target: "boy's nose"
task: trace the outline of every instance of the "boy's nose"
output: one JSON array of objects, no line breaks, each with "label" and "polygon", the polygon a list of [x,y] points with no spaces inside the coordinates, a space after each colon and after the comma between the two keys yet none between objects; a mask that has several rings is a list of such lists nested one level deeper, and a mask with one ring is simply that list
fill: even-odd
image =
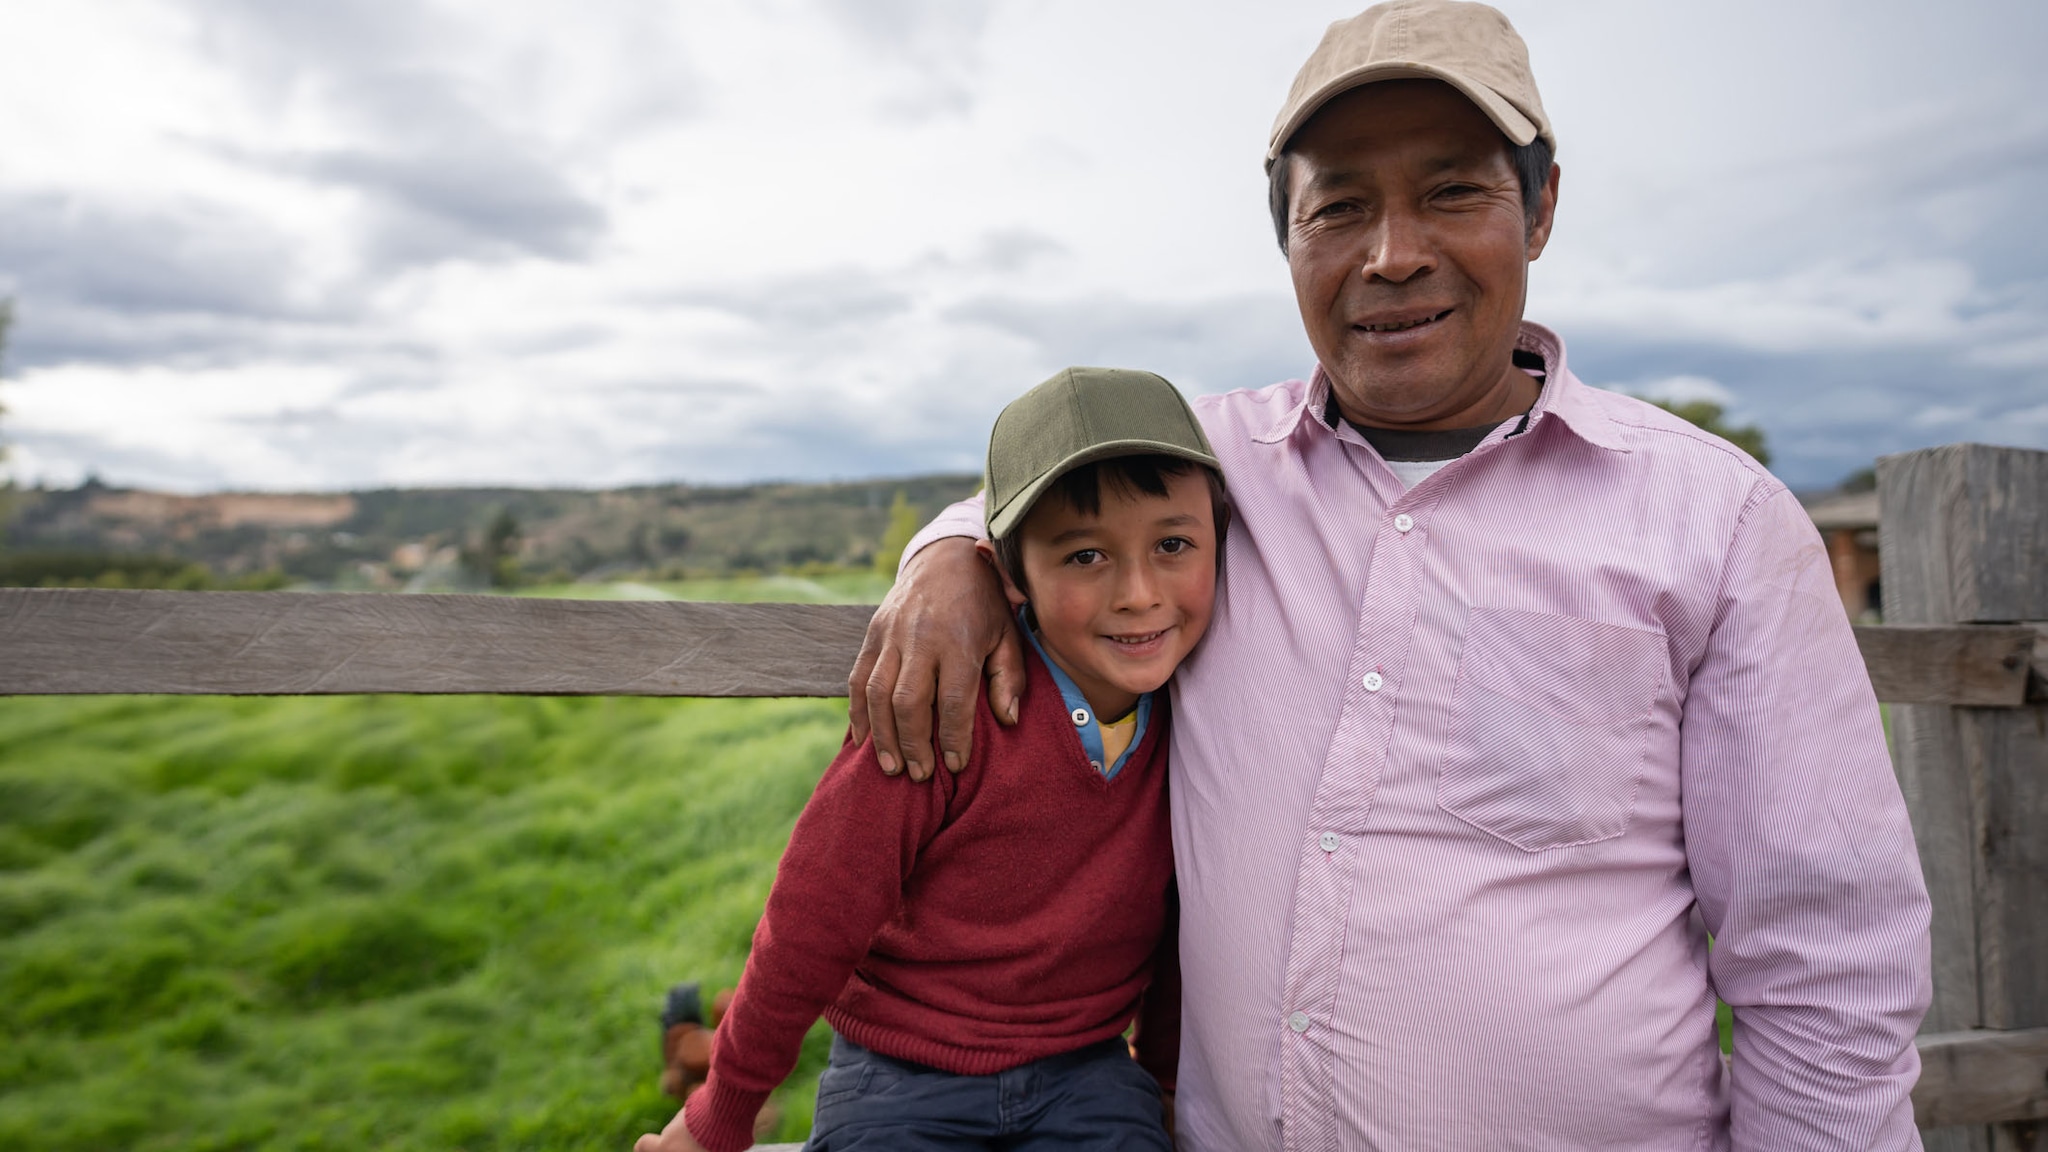
[{"label": "boy's nose", "polygon": [[1149,565],[1138,564],[1126,567],[1120,574],[1117,583],[1117,596],[1116,607],[1120,609],[1139,609],[1150,608],[1158,603],[1157,580]]}]

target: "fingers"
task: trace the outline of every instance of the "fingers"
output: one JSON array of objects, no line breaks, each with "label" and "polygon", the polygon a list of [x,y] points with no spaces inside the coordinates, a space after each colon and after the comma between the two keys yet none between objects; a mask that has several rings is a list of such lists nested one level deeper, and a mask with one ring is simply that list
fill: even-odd
[{"label": "fingers", "polygon": [[872,677],[880,658],[884,639],[871,622],[869,629],[865,632],[862,646],[848,678],[849,720],[853,740],[856,744],[866,739],[870,731],[867,686]]},{"label": "fingers", "polygon": [[980,671],[964,658],[939,665],[937,687],[939,729],[938,741],[943,761],[950,771],[959,772],[965,765],[971,750],[974,712],[979,692]]},{"label": "fingers", "polygon": [[633,1152],[659,1152],[659,1138],[653,1134],[646,1134],[637,1139],[633,1147]]},{"label": "fingers", "polygon": [[[879,765],[886,774],[907,773],[913,780],[928,780],[942,759],[956,772],[965,766],[971,750],[973,715],[983,665],[1008,636],[1008,649],[997,662],[1010,670],[1004,684],[1021,685],[1023,661],[999,579],[967,538],[950,538],[933,543],[910,562],[870,622],[859,657],[849,677],[849,717],[855,738],[871,738]],[[1009,695],[1008,716],[1015,718],[1017,691]]]},{"label": "fingers", "polygon": [[902,661],[890,699],[890,705],[898,742],[909,776],[917,782],[929,779],[935,766],[932,739],[933,696],[941,666],[930,654],[933,650],[928,646],[908,653]]},{"label": "fingers", "polygon": [[1000,723],[1011,725],[1017,722],[1026,676],[1021,633],[1013,618],[1005,615],[1003,633],[986,661],[990,684],[989,693],[992,708]]},{"label": "fingers", "polygon": [[891,696],[898,690],[901,667],[900,654],[892,647],[886,647],[878,654],[874,667],[859,692],[864,701],[867,718],[871,726],[878,762],[884,773],[892,776],[901,772],[903,763],[895,707]]}]

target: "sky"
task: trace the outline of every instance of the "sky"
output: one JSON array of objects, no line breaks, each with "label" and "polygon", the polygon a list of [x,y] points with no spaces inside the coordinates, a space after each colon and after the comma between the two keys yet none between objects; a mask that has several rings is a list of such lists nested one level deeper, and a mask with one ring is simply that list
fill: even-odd
[{"label": "sky", "polygon": [[[6,467],[20,483],[105,482],[183,491],[806,480],[977,470],[988,424],[1006,400],[1068,363],[1149,367],[1194,394],[1268,385],[1314,368],[1265,208],[1264,139],[1294,71],[1344,5],[1285,0],[72,0],[10,6],[0,63],[0,293],[15,300],[16,324],[0,384]],[[1964,439],[2048,449],[2048,103],[2036,81],[2048,12],[2038,0],[1721,0],[1516,0],[1502,6],[1528,42],[1564,170],[1556,232],[1532,273],[1528,316],[1563,335],[1572,371],[1591,385],[1674,399],[1711,399],[1766,430],[1778,475],[1795,488],[1825,488],[1884,453]]]}]

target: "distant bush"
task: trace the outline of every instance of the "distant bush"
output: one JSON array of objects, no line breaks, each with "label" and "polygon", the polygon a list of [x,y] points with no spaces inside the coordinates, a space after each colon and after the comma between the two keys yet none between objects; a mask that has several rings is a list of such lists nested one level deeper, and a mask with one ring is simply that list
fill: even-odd
[{"label": "distant bush", "polygon": [[291,583],[286,574],[272,570],[225,578],[216,577],[206,565],[184,561],[174,557],[87,552],[34,552],[0,553],[0,587],[208,590],[278,590]]}]

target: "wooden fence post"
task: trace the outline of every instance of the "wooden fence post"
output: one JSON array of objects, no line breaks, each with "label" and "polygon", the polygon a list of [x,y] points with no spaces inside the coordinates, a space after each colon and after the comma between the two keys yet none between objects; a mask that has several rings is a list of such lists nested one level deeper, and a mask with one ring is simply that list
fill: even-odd
[{"label": "wooden fence post", "polygon": [[[1897,705],[1892,712],[1898,772],[1911,814],[1933,905],[1934,1001],[1922,1033],[2048,1028],[2048,712],[2034,683],[2027,707],[2003,708]],[[2048,623],[2048,452],[1959,443],[1879,459],[1882,587],[1886,624]],[[1932,1152],[2010,1152],[2047,1147],[2040,1134],[2048,1122],[2033,1120],[1982,1126],[1929,1129],[1924,1136]]]}]

